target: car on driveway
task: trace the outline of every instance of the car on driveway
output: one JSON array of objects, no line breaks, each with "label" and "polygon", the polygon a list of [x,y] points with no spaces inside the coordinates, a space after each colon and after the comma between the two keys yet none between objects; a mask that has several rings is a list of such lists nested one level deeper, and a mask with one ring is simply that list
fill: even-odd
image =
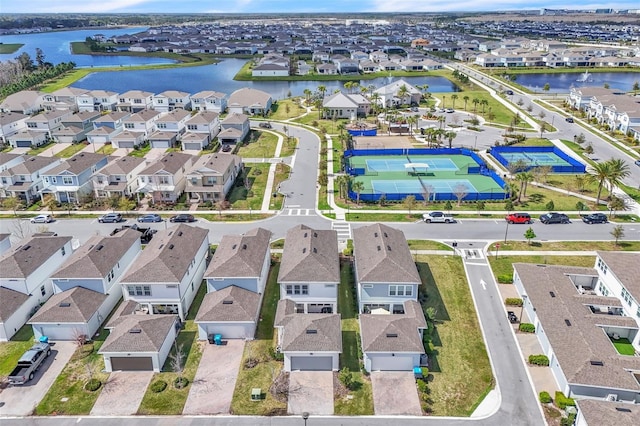
[{"label": "car on driveway", "polygon": [[268,122],[261,122],[260,124],[259,122],[259,127],[262,128],[271,129],[272,127],[270,123]]},{"label": "car on driveway", "polygon": [[543,224],[566,224],[570,223],[569,217],[565,214],[561,213],[552,212],[541,215],[539,219]]},{"label": "car on driveway", "polygon": [[223,144],[222,147],[221,151],[224,152],[228,152],[232,151],[232,147],[231,144]]},{"label": "car on driveway", "polygon": [[608,219],[606,215],[602,213],[593,213],[586,215],[582,216],[583,223],[584,222],[588,224],[601,223],[607,223]]},{"label": "car on driveway", "polygon": [[511,213],[505,217],[505,220],[510,224],[531,224],[532,222],[531,216],[527,213]]},{"label": "car on driveway", "polygon": [[634,163],[635,165],[640,166],[640,160],[636,160]]},{"label": "car on driveway", "polygon": [[141,223],[146,222],[162,222],[162,217],[158,214],[147,214],[137,218],[137,221]]},{"label": "car on driveway", "polygon": [[52,220],[54,220],[52,216],[48,214],[42,214],[30,219],[30,223],[49,223],[54,221]]},{"label": "car on driveway", "polygon": [[119,213],[108,213],[104,215],[99,217],[98,220],[99,223],[118,223],[123,221],[122,215]]},{"label": "car on driveway", "polygon": [[423,221],[427,223],[454,223],[455,221],[452,214],[438,211],[434,211],[432,212],[428,212],[423,214]]},{"label": "car on driveway", "polygon": [[195,222],[196,220],[194,216],[190,214],[180,214],[173,216],[170,218],[170,222],[179,223],[186,223]]}]

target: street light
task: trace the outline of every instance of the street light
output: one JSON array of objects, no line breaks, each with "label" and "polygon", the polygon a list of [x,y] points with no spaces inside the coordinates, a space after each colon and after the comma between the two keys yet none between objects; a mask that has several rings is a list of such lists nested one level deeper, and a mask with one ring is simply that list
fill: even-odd
[{"label": "street light", "polygon": [[504,239],[504,242],[506,245],[508,232],[509,226],[509,221],[506,221],[506,227]]},{"label": "street light", "polygon": [[527,300],[528,296],[526,295],[522,295],[522,300],[523,302],[521,308],[520,317],[520,321],[522,324],[522,317],[524,306]]},{"label": "street light", "polygon": [[304,425],[306,426],[307,424],[307,420],[309,417],[309,413],[307,412],[303,412],[302,415],[302,417],[304,421]]}]

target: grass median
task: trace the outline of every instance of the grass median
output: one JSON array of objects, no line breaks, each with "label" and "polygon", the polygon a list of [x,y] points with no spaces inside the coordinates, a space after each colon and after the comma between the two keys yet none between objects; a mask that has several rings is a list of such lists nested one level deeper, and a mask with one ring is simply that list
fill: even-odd
[{"label": "grass median", "polygon": [[535,255],[500,255],[496,256],[490,256],[488,259],[494,275],[499,283],[504,284],[511,284],[513,279],[513,263],[528,263],[537,264],[560,265],[586,267],[593,267],[595,263],[595,256],[557,256]]}]

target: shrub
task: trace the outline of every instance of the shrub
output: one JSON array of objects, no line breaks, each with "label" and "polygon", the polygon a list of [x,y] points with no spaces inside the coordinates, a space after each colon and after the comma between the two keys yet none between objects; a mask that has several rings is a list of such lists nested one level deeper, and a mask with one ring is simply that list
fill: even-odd
[{"label": "shrub", "polygon": [[92,392],[96,391],[100,388],[102,384],[100,380],[93,378],[95,379],[91,379],[84,385],[85,390]]},{"label": "shrub", "polygon": [[574,399],[566,397],[561,391],[556,391],[554,400],[557,407],[563,410],[568,406],[575,406],[575,402]]},{"label": "shrub", "polygon": [[347,367],[345,367],[339,371],[338,376],[338,377],[340,381],[347,389],[352,390],[355,382],[353,376],[353,372],[349,371]]},{"label": "shrub", "polygon": [[529,333],[535,333],[535,325],[530,323],[521,323],[519,326],[519,331]]},{"label": "shrub", "polygon": [[269,346],[269,353],[272,359],[278,361],[282,361],[284,360],[284,356],[282,352],[277,351],[275,347],[271,346],[270,348]]},{"label": "shrub", "polygon": [[174,381],[174,387],[177,389],[181,389],[186,387],[189,383],[189,379],[188,379],[185,377],[177,377]]},{"label": "shrub", "polygon": [[512,284],[513,282],[513,276],[510,274],[499,274],[497,277],[497,279],[499,283],[508,284]]},{"label": "shrub", "polygon": [[575,422],[576,415],[575,413],[571,413],[567,416],[569,417],[565,417],[561,418],[560,426],[573,426]]},{"label": "shrub", "polygon": [[549,364],[549,359],[546,355],[540,354],[536,355],[529,355],[528,360],[529,363],[533,365],[548,366]]},{"label": "shrub", "polygon": [[244,363],[244,368],[246,369],[250,369],[255,367],[260,361],[256,358],[250,357],[246,359]]},{"label": "shrub", "polygon": [[550,395],[547,391],[543,391],[539,393],[539,399],[541,403],[546,404],[552,402],[552,400]]},{"label": "shrub", "polygon": [[426,381],[422,379],[418,379],[416,380],[417,388],[420,393],[427,394],[429,393],[429,390],[428,385]]},{"label": "shrub", "polygon": [[506,298],[505,300],[505,304],[508,306],[516,306],[521,307],[523,304],[523,300],[520,298]]},{"label": "shrub", "polygon": [[153,382],[150,387],[152,392],[157,393],[159,393],[165,390],[167,386],[167,382],[162,380],[158,380],[158,381]]}]

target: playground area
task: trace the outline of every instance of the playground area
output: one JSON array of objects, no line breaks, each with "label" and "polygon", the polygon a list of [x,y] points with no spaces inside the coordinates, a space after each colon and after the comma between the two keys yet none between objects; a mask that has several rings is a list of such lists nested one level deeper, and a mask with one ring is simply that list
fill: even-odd
[{"label": "playground area", "polygon": [[510,164],[520,161],[526,165],[526,171],[538,167],[546,166],[550,167],[553,173],[585,173],[585,165],[574,159],[555,147],[492,147],[489,152],[501,164],[508,169]]},{"label": "playground area", "polygon": [[[383,196],[390,201],[399,201],[412,194],[418,201],[427,198],[432,201],[457,200],[462,193],[464,201],[489,200],[505,200],[504,181],[487,167],[476,154],[462,149],[388,149],[386,150],[354,150],[345,152],[346,169],[356,182],[362,182],[363,188],[360,192],[360,201],[377,201]],[[355,199],[357,194],[350,190],[349,196]]]}]

